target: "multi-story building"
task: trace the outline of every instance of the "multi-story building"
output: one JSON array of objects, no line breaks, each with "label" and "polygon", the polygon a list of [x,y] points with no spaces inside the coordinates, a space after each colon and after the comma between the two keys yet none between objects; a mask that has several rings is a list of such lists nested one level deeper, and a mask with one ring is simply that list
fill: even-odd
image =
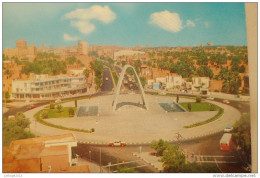
[{"label": "multi-story building", "polygon": [[15,99],[27,100],[28,99],[47,99],[65,96],[69,95],[73,95],[79,93],[83,93],[87,92],[87,82],[85,78],[86,77],[82,75],[80,76],[68,76],[64,75],[54,76],[48,76],[48,74],[39,75],[31,74],[29,80],[13,80],[12,83],[13,88],[12,93],[12,97]]},{"label": "multi-story building", "polygon": [[31,61],[36,57],[37,53],[37,49],[35,45],[27,46],[27,42],[24,40],[21,39],[16,41],[16,48],[10,49],[4,49],[4,55],[8,56],[9,58],[16,57],[20,59],[27,59]]}]

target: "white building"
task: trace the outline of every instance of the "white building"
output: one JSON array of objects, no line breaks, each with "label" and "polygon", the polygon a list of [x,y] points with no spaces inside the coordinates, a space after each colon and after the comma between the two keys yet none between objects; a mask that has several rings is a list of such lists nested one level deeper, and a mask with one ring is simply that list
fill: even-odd
[{"label": "white building", "polygon": [[210,81],[209,77],[193,77],[192,80],[192,90],[208,89],[209,87],[209,81]]},{"label": "white building", "polygon": [[12,83],[13,88],[12,93],[12,95],[14,99],[23,99],[21,100],[30,99],[48,99],[57,97],[79,93],[83,93],[87,92],[87,82],[85,78],[85,76],[72,76],[74,77],[62,75],[56,76],[48,76],[47,74],[39,75],[31,74],[30,79],[28,80],[13,80]]}]

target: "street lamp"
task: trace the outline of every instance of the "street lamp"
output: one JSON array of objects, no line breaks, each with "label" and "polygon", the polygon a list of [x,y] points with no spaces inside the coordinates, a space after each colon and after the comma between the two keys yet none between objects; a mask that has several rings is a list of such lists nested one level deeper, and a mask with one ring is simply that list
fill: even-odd
[{"label": "street lamp", "polygon": [[91,151],[89,151],[89,155],[90,161],[91,163]]}]

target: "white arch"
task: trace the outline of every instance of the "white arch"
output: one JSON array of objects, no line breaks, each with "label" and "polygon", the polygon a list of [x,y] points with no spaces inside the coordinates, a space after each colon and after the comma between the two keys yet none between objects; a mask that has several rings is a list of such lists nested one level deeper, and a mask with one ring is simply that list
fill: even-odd
[{"label": "white arch", "polygon": [[134,68],[130,65],[125,65],[122,70],[120,74],[120,76],[117,84],[116,91],[114,95],[114,99],[112,104],[113,108],[113,111],[117,110],[116,109],[117,102],[118,96],[120,93],[120,89],[122,85],[123,79],[127,69],[130,68],[132,68],[134,72],[135,77],[136,77],[139,89],[141,91],[141,95],[143,103],[143,105],[144,105],[146,109],[148,109],[147,104],[145,99],[145,95],[142,85],[138,76]]}]

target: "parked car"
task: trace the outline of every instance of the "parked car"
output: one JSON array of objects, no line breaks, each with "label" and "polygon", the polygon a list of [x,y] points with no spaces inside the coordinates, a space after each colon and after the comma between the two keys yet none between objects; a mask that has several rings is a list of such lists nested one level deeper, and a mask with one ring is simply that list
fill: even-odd
[{"label": "parked car", "polygon": [[109,142],[109,146],[126,146],[126,143],[121,141],[116,141],[112,142]]},{"label": "parked car", "polygon": [[55,103],[60,103],[61,101],[61,99],[57,99],[56,101],[55,99]]},{"label": "parked car", "polygon": [[227,126],[224,130],[225,133],[230,133],[233,129],[233,127],[231,126]]},{"label": "parked car", "polygon": [[31,105],[27,106],[27,109],[32,109],[38,107],[35,105]]},{"label": "parked car", "polygon": [[108,77],[106,77],[105,80],[108,81]]},{"label": "parked car", "polygon": [[223,100],[223,103],[227,104],[231,103],[227,100]]}]

